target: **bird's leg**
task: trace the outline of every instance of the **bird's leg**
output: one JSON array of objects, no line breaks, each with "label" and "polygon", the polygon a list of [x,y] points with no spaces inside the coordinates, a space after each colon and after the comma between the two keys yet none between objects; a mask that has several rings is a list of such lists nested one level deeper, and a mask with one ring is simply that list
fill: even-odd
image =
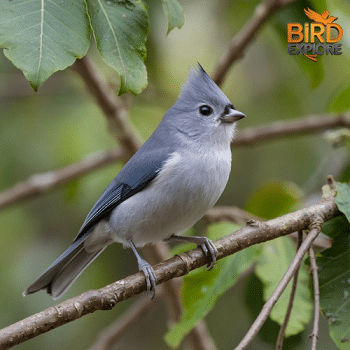
[{"label": "bird's leg", "polygon": [[206,237],[194,236],[179,236],[174,234],[164,241],[176,241],[186,243],[190,242],[195,244],[202,249],[205,255],[210,261],[210,262],[207,266],[207,270],[211,270],[214,266],[216,263],[216,259],[218,252],[214,244],[211,240]]},{"label": "bird's leg", "polygon": [[151,299],[153,299],[155,295],[156,290],[156,286],[157,280],[154,270],[150,264],[140,256],[133,242],[129,241],[129,245],[133,251],[137,259],[139,270],[143,272],[145,276],[147,287],[147,291],[152,293],[151,294]]}]

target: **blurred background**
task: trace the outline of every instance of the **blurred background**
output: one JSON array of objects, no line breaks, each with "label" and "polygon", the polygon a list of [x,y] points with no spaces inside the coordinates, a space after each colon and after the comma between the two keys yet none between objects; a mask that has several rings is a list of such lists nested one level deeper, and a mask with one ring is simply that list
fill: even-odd
[{"label": "blurred background", "polygon": [[[303,2],[278,12],[263,28],[246,51],[244,57],[233,66],[222,88],[238,110],[243,112],[248,116],[239,123],[239,129],[258,126],[273,122],[301,118],[343,108],[336,98],[349,86],[350,70],[350,7],[348,3],[334,0]],[[35,94],[21,73],[0,52],[0,192],[35,174],[58,169],[80,160],[92,153],[113,148],[117,142],[109,132],[106,119],[86,89],[79,76],[71,69],[54,74]],[[104,189],[123,165],[118,163],[90,173],[47,193],[18,203],[0,211],[0,329],[55,304],[46,293],[42,292],[23,298],[22,293],[71,243],[90,209]],[[186,79],[189,67],[198,61],[210,75],[232,38],[251,16],[258,1],[192,0],[183,1],[185,23],[181,30],[176,29],[166,36],[167,24],[159,1],[149,1],[150,29],[146,64],[149,77],[149,86],[138,96],[126,96],[131,120],[145,140],[150,136],[167,110],[175,101],[182,85]],[[286,138],[233,149],[232,170],[229,183],[218,204],[237,206],[263,216],[259,209],[254,210],[254,199],[263,190],[273,187],[277,194],[280,190],[292,199],[290,209],[310,204],[317,198],[328,174],[333,174],[337,180],[348,180],[349,155],[344,147],[335,148],[323,133]],[[219,349],[232,349],[247,331],[263,304],[261,282],[252,275],[248,275],[226,293],[206,319],[211,333]],[[302,56],[290,56],[287,52],[286,22],[299,22],[300,9],[313,6],[316,11],[329,10],[343,28],[342,55],[322,57],[316,64]],[[99,331],[122,315],[137,298],[120,304],[110,312],[97,312],[20,345],[17,349],[86,349],[93,343]],[[77,295],[89,289],[102,287],[137,271],[137,264],[131,251],[123,249],[121,245],[112,245],[88,268],[63,297],[62,301]],[[113,349],[168,349],[163,337],[167,329],[165,306],[160,302],[157,307],[126,334]],[[273,349],[279,328],[273,321],[268,321],[251,349]],[[101,60],[93,42],[89,54],[100,74],[118,91],[119,77]],[[308,337],[312,330],[309,326],[304,333],[285,339],[285,349],[307,349],[311,346]],[[328,335],[326,319],[322,319],[319,343],[322,349],[336,349]]]}]

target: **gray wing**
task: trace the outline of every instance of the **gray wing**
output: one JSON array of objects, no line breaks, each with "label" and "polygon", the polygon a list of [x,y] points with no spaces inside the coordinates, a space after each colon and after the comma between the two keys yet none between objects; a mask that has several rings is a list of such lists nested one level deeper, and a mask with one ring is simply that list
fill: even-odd
[{"label": "gray wing", "polygon": [[105,217],[117,206],[121,203],[146,187],[157,175],[163,164],[168,158],[171,152],[170,148],[159,148],[159,145],[152,143],[145,143],[140,149],[127,163],[107,187],[95,204],[87,216],[74,242],[83,235],[100,220]]}]

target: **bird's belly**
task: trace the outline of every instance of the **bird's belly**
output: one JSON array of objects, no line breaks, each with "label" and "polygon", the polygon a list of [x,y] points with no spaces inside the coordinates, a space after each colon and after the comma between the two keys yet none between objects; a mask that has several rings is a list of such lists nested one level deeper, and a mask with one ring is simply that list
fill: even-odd
[{"label": "bird's belly", "polygon": [[180,233],[188,229],[204,215],[206,211],[214,205],[220,196],[226,185],[230,170],[230,164],[222,163],[217,164],[216,158],[213,163],[201,162],[192,165],[187,168],[181,167],[175,167],[160,175],[145,189],[131,197],[114,209],[109,220],[112,236],[115,241],[125,243],[131,240],[138,246],[162,240],[173,234]]}]

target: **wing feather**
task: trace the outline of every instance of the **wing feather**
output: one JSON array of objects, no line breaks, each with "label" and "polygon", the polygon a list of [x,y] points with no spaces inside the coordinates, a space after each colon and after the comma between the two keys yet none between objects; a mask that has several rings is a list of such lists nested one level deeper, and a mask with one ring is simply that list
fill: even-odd
[{"label": "wing feather", "polygon": [[157,175],[163,164],[168,158],[172,151],[167,148],[156,148],[154,145],[146,143],[129,161],[107,187],[89,213],[86,218],[77,236],[74,241],[75,241],[96,224],[100,220],[104,217],[108,216],[113,209],[121,203],[146,187]]}]

